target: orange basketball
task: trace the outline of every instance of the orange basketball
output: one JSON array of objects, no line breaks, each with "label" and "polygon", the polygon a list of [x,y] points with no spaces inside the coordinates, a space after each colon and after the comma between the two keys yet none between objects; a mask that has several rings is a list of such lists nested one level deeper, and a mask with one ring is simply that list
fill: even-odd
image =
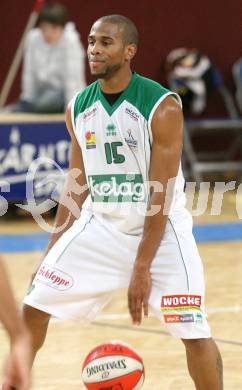
[{"label": "orange basketball", "polygon": [[82,370],[82,379],[87,389],[92,390],[140,390],[144,381],[144,368],[142,359],[135,351],[126,345],[118,342],[110,342],[98,346],[89,353],[84,362]]}]

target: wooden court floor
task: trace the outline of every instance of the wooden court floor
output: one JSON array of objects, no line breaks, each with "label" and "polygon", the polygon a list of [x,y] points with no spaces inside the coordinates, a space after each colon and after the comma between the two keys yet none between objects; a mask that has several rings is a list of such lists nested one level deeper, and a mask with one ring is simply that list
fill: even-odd
[{"label": "wooden court floor", "polygon": [[[146,319],[140,327],[132,326],[128,315],[126,301],[126,292],[122,291],[115,296],[112,302],[96,320],[93,324],[83,324],[76,322],[60,322],[55,320],[51,322],[45,346],[39,354],[36,361],[33,378],[33,390],[84,390],[81,380],[81,366],[85,356],[95,345],[110,340],[121,340],[132,345],[143,356],[146,372],[146,378],[143,388],[145,390],[190,390],[195,389],[187,373],[184,349],[180,341],[169,336],[163,326],[153,317]],[[209,320],[213,334],[222,353],[224,365],[225,390],[242,390],[242,301],[241,297],[242,285],[242,241],[226,241],[199,244],[199,249],[204,262],[207,288],[207,304]],[[20,305],[26,290],[31,272],[40,260],[42,253],[38,252],[22,253],[4,254],[4,260],[7,266],[17,299]],[[30,222],[15,222],[14,225],[0,224],[0,234],[9,231],[21,232],[36,229]],[[8,350],[8,341],[4,331],[0,328],[0,361],[2,362]],[[230,212],[223,214],[229,219]]]}]

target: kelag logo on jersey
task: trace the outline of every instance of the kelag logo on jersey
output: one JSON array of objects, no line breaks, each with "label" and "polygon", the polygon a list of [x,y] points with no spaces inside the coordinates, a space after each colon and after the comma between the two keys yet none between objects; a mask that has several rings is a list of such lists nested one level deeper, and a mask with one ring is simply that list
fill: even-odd
[{"label": "kelag logo on jersey", "polygon": [[88,131],[85,133],[86,145],[86,149],[89,149],[96,148],[96,137],[95,132]]},{"label": "kelag logo on jersey", "polygon": [[117,174],[115,175],[92,175],[88,177],[90,191],[91,197],[93,202],[144,202],[146,198],[145,195],[145,186],[143,182],[142,174]]}]

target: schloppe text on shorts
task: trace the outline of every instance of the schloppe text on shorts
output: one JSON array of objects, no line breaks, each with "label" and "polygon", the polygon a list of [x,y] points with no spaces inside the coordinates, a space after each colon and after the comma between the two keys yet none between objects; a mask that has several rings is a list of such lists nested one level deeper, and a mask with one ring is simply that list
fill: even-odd
[{"label": "schloppe text on shorts", "polygon": [[71,276],[64,272],[56,268],[49,266],[48,267],[46,264],[41,266],[36,275],[35,281],[45,284],[50,287],[54,288],[61,291],[66,290],[72,287],[73,283],[73,280]]}]

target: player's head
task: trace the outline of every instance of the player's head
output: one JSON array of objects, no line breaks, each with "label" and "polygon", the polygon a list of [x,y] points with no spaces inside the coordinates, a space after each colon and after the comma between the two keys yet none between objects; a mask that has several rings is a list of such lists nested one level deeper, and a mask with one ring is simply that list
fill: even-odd
[{"label": "player's head", "polygon": [[125,66],[130,66],[130,63],[136,52],[139,39],[137,29],[134,23],[126,17],[121,15],[109,15],[99,18],[93,25],[88,37],[88,58],[91,72],[95,77],[108,79],[120,69]]},{"label": "player's head", "polygon": [[67,22],[68,18],[68,14],[66,8],[62,4],[56,3],[51,3],[43,6],[40,12],[38,20],[38,25],[42,32],[44,39],[47,43],[52,44],[56,43],[62,36],[64,27]]}]

